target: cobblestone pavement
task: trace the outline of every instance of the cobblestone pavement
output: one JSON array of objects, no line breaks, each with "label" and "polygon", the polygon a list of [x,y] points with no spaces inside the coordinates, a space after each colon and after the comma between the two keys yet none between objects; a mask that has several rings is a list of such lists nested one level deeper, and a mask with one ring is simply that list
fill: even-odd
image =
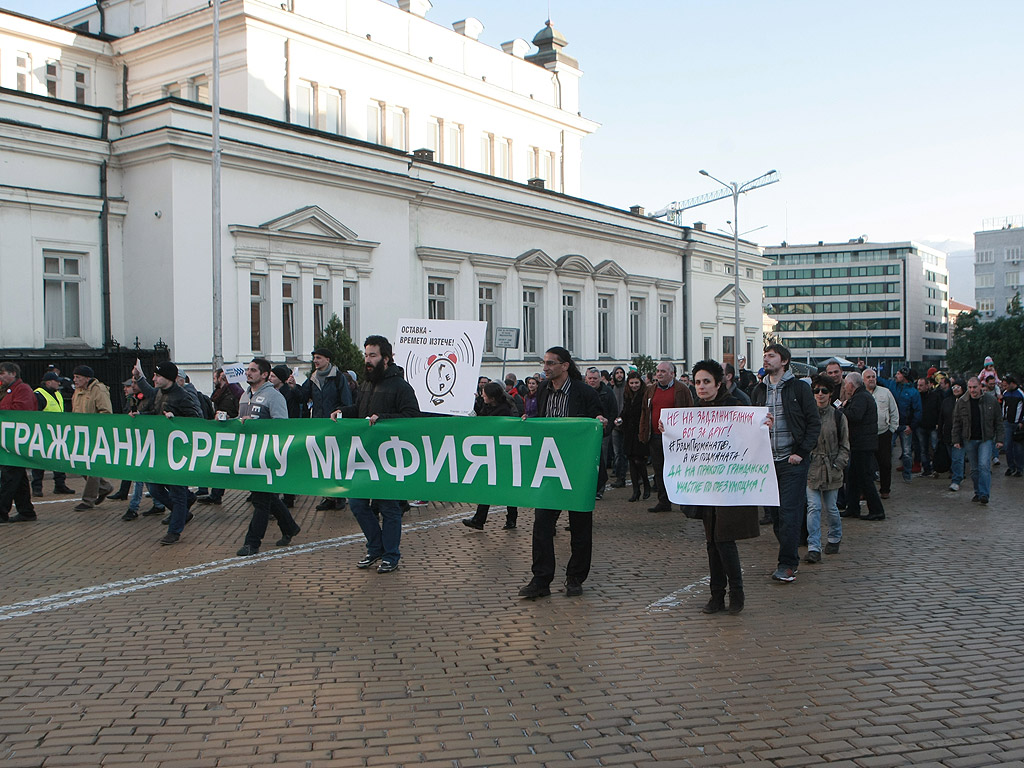
[{"label": "cobblestone pavement", "polygon": [[[707,567],[700,524],[675,513],[654,515],[627,500],[629,489],[610,491],[596,509],[595,566],[582,597],[520,601],[514,596],[529,574],[531,512],[523,512],[516,531],[503,531],[500,510],[480,533],[460,525],[466,505],[431,504],[407,514],[401,568],[388,575],[354,569],[364,547],[350,512],[314,512],[315,499],[301,499],[295,515],[304,529],[291,547],[276,549],[273,525],[261,556],[236,559],[248,520],[242,492],[229,492],[221,507],[200,507],[178,545],[161,548],[159,517],[121,522],[125,502],[108,502],[87,513],[72,511],[76,499],[41,498],[38,522],[0,526],[0,644],[0,765],[293,766],[450,766],[760,765],[765,766],[1024,765],[1021,542],[1022,482],[997,472],[990,506],[970,503],[970,483],[954,495],[936,478],[895,485],[885,523],[847,520],[841,554],[801,568],[795,584],[772,583],[776,549],[770,530],[741,546],[748,606],[740,616],[702,615]],[[557,557],[564,568],[569,535],[560,525]]]}]

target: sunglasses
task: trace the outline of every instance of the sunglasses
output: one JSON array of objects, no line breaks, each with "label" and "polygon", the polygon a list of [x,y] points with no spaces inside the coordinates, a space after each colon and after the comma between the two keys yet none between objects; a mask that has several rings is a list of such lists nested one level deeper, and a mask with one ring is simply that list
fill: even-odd
[{"label": "sunglasses", "polygon": [[830,394],[831,390],[827,388],[815,388],[813,391],[814,394]]}]

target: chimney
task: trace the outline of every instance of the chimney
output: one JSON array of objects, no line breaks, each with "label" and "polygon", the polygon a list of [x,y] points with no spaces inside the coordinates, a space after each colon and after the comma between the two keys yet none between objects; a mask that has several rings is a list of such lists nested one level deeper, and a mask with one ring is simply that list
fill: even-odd
[{"label": "chimney", "polygon": [[423,160],[433,162],[434,158],[434,151],[427,148],[421,148],[419,149],[413,150],[413,157],[417,160]]},{"label": "chimney", "polygon": [[432,3],[428,0],[398,0],[398,7],[402,10],[422,18],[432,9]]},{"label": "chimney", "polygon": [[537,189],[545,189],[545,180],[542,178],[532,178],[527,181],[528,186]]},{"label": "chimney", "polygon": [[520,37],[516,39],[502,43],[501,48],[504,52],[517,58],[524,59],[530,50],[530,43]]},{"label": "chimney", "polygon": [[694,230],[704,232],[706,231],[706,224],[703,222],[697,221],[699,222],[694,222],[693,227]]},{"label": "chimney", "polygon": [[455,32],[474,40],[478,40],[484,28],[483,24],[475,18],[471,17],[460,21],[453,22],[452,26]]},{"label": "chimney", "polygon": [[818,243],[819,246],[823,246],[824,244],[825,243],[821,240],[819,240]]},{"label": "chimney", "polygon": [[634,205],[629,208],[630,214],[637,216],[643,217],[645,214],[645,210],[642,206],[638,205]]}]

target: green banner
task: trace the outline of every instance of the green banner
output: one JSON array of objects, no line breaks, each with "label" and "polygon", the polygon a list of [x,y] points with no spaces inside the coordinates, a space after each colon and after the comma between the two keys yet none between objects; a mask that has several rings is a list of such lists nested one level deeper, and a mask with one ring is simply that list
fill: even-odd
[{"label": "green banner", "polygon": [[224,422],[157,416],[124,416],[2,411],[0,415],[0,464],[157,483],[276,492],[311,496],[430,500],[590,511],[594,506],[602,433],[601,423],[591,419],[439,418],[384,420],[372,426],[364,419],[236,420]]}]

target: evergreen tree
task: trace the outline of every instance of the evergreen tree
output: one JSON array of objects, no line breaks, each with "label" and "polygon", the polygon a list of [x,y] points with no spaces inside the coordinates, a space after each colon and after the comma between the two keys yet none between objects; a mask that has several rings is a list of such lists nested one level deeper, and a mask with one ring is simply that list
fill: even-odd
[{"label": "evergreen tree", "polygon": [[959,315],[954,327],[952,344],[947,353],[948,366],[951,371],[968,375],[974,375],[981,370],[986,355],[992,357],[1000,374],[1012,372],[1018,375],[1024,374],[1024,309],[1018,292],[1008,304],[1006,316],[982,323],[977,310]]},{"label": "evergreen tree", "polygon": [[364,358],[362,350],[355,345],[350,335],[336,314],[332,314],[322,332],[316,337],[314,347],[324,347],[331,352],[331,362],[343,371],[352,370],[361,375],[364,369]]},{"label": "evergreen tree", "polygon": [[632,358],[631,362],[642,378],[646,381],[648,375],[653,375],[656,369],[656,364],[652,357],[648,355],[637,355]]}]

